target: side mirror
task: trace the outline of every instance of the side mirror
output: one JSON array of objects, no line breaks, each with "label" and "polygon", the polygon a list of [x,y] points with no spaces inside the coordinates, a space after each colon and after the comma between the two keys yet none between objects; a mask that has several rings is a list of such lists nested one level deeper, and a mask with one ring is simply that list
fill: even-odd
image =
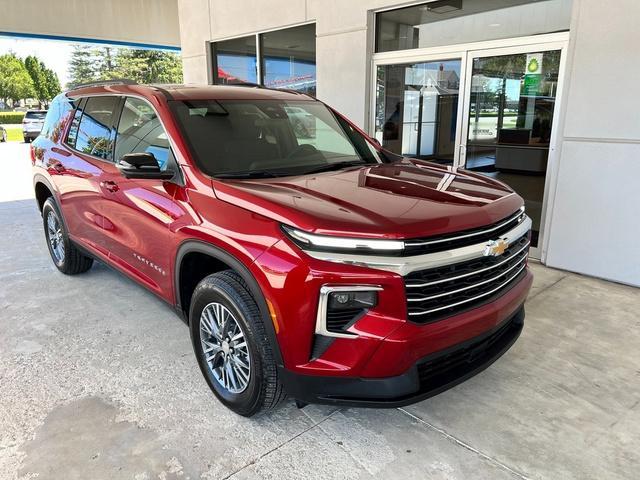
[{"label": "side mirror", "polygon": [[131,153],[125,155],[115,164],[124,177],[132,179],[153,179],[168,180],[174,177],[174,172],[171,170],[161,170],[155,157],[152,153],[146,152],[140,152],[138,153]]}]

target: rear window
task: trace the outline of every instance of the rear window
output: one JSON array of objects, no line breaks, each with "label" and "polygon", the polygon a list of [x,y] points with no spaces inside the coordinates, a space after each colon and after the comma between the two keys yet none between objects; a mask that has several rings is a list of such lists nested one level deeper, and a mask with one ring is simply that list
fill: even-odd
[{"label": "rear window", "polygon": [[63,94],[61,94],[54,99],[51,104],[44,123],[41,135],[50,139],[58,143],[68,117],[75,107],[74,101]]},{"label": "rear window", "polygon": [[47,112],[45,111],[30,111],[25,114],[25,118],[27,119],[36,120],[44,120],[46,116]]}]

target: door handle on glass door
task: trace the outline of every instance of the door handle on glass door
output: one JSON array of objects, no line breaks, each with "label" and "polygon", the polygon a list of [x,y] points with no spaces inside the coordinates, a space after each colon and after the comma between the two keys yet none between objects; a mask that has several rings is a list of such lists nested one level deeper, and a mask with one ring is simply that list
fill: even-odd
[{"label": "door handle on glass door", "polygon": [[119,188],[116,182],[112,181],[103,181],[99,183],[101,187],[113,193],[118,192]]}]

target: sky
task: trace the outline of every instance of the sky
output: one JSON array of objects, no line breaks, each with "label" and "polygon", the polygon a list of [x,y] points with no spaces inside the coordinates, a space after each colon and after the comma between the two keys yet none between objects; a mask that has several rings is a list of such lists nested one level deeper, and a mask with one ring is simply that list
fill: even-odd
[{"label": "sky", "polygon": [[47,67],[55,71],[59,78],[60,84],[64,87],[68,80],[68,64],[74,44],[68,42],[53,40],[25,39],[21,38],[17,39],[6,37],[0,37],[0,55],[13,52],[19,57],[23,58],[29,55],[35,55],[39,57]]}]

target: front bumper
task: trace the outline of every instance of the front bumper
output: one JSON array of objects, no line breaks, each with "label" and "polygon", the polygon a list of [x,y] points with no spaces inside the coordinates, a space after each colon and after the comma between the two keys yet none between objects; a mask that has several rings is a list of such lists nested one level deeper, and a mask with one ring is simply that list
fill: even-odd
[{"label": "front bumper", "polygon": [[302,402],[380,408],[405,406],[434,396],[470,378],[484,370],[505,353],[519,337],[524,325],[524,306],[521,305],[515,313],[496,327],[473,338],[422,358],[401,375],[383,378],[359,378],[316,376],[299,374],[282,368],[280,374],[285,389],[290,396]]}]

